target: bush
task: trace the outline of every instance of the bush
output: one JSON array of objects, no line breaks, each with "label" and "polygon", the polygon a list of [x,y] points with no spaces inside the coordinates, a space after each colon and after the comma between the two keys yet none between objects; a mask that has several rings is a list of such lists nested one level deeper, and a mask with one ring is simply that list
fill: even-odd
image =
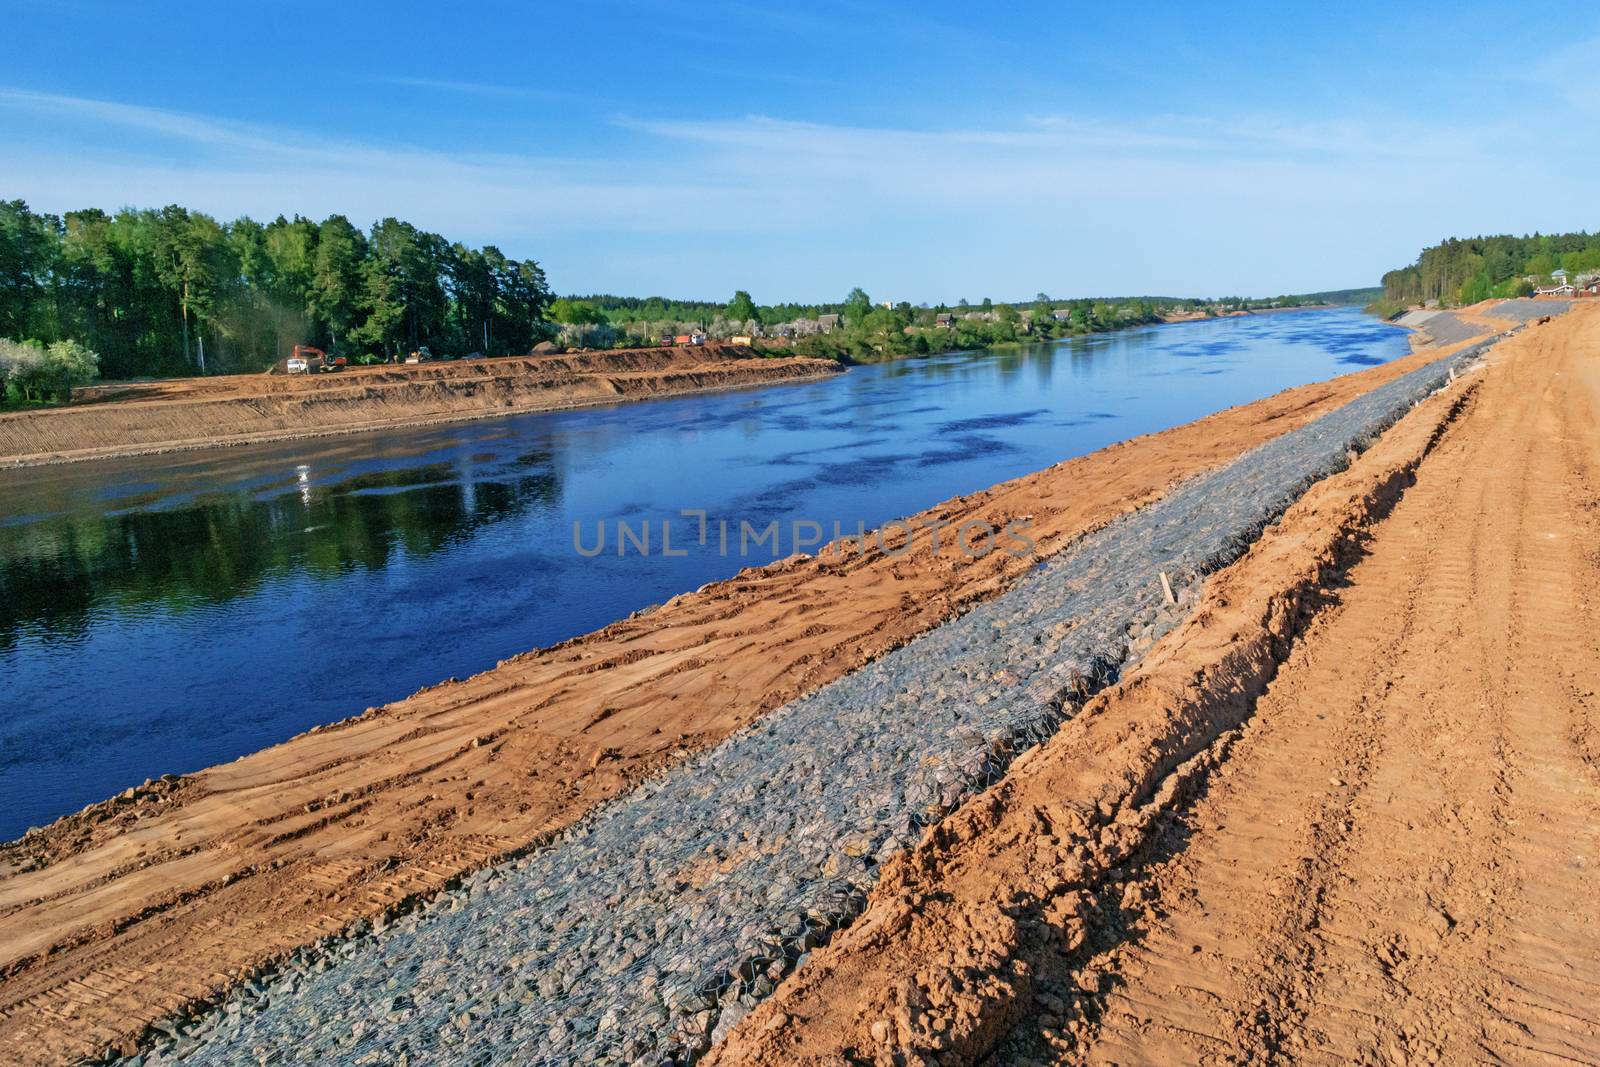
[{"label": "bush", "polygon": [[569,346],[604,349],[611,348],[617,339],[618,331],[608,323],[569,323],[562,326],[560,333],[560,342]]},{"label": "bush", "polygon": [[13,392],[29,403],[53,399],[62,402],[70,401],[72,387],[94,380],[99,374],[99,355],[76,341],[59,341],[45,348],[34,342],[22,342],[0,339],[0,393]]},{"label": "bush", "polygon": [[58,396],[63,401],[70,400],[71,390],[74,386],[90,383],[99,377],[100,356],[96,352],[72,339],[52,343],[46,350],[46,365]]},{"label": "bush", "polygon": [[42,348],[34,344],[0,338],[0,401],[4,401],[9,394],[13,393],[25,400],[29,400],[38,387],[44,360],[44,352]]}]

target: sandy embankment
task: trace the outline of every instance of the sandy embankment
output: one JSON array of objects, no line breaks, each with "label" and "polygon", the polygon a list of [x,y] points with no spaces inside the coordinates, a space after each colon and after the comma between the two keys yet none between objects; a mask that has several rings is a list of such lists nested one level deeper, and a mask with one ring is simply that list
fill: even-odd
[{"label": "sandy embankment", "polygon": [[993,787],[889,864],[863,916],[806,964],[712,1053],[713,1064],[1060,1062],[1600,1062],[1600,697],[1600,352],[1600,308],[1583,307],[1496,347],[1488,362],[1415,410],[1345,472],[1314,486],[1243,559],[1209,581],[1194,616]]},{"label": "sandy embankment", "polygon": [[1317,304],[1293,307],[1271,308],[1262,308],[1212,313],[1201,310],[1180,310],[1169,312],[1160,316],[1161,322],[1169,324],[1211,320],[1222,318],[1240,317],[1301,311],[1328,310],[1337,306],[1332,304]]},{"label": "sandy embankment", "polygon": [[[1032,564],[998,552],[970,564],[958,554],[929,552],[925,536],[904,556],[794,559],[748,572],[561,646],[521,656],[475,678],[446,684],[226,765],[94,807],[0,850],[0,1050],[30,1049],[43,1058],[65,1059],[131,1040],[149,1023],[216,994],[233,980],[318,937],[442,887],[453,877],[532,844],[687,753],[714,744],[746,721],[838,677],[998,591]],[[1313,419],[1435,356],[1430,353],[1280,394],[1167,432],[1133,440],[930,510],[918,521],[985,519],[996,527],[1028,514],[1043,554],[1161,495],[1168,486]]]},{"label": "sandy embankment", "polygon": [[841,372],[841,365],[827,360],[764,357],[744,346],[710,345],[698,347],[623,350],[402,366],[357,367],[333,374],[284,376],[242,375],[96,388],[89,393],[108,399],[62,408],[0,414],[0,467],[242,444],[577,407],[820,378]]}]

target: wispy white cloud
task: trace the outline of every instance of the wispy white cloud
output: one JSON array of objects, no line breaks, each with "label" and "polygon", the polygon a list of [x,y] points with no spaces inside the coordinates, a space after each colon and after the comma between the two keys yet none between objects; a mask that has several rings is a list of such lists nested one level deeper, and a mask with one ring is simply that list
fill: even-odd
[{"label": "wispy white cloud", "polygon": [[736,120],[704,121],[637,121],[619,118],[618,122],[659,136],[754,151],[798,151],[829,154],[881,153],[886,147],[892,150],[976,148],[1042,153],[1117,152],[1220,158],[1325,156],[1430,159],[1472,153],[1506,135],[1504,126],[1446,129],[1418,123],[1357,121],[1352,119],[1292,120],[1267,116],[1224,121],[1207,117],[1163,116],[1132,123],[1054,115],[1028,116],[1008,126],[922,130],[851,127],[784,120],[755,115]]},{"label": "wispy white cloud", "polygon": [[[20,137],[0,163],[0,181],[50,203],[99,204],[184,202],[222,215],[339,211],[361,218],[388,213],[449,219],[458,226],[477,218],[472,232],[482,232],[485,215],[507,213],[520,220],[539,219],[544,227],[559,228],[569,219],[582,226],[609,218],[613,225],[650,226],[663,206],[681,202],[693,189],[663,180],[637,185],[587,161],[558,158],[459,154],[410,146],[382,145],[111,102],[14,90],[0,90],[0,109],[48,121],[55,135],[37,146]],[[96,130],[144,133],[152,138],[130,146],[103,142]],[[54,139],[74,129],[84,134],[65,152]]]},{"label": "wispy white cloud", "polygon": [[152,108],[94,99],[13,89],[0,88],[0,108],[51,119],[71,121],[77,120],[146,133],[210,147],[257,151],[279,151],[284,147],[279,141],[252,131],[244,125]]},{"label": "wispy white cloud", "polygon": [[[1526,68],[1525,81],[1548,98],[1554,98],[1580,111],[1592,114],[1600,111],[1600,99],[1593,94],[1594,73],[1600,66],[1600,36],[1589,36],[1568,43]],[[1536,95],[1528,101],[1536,107],[1542,103]]]},{"label": "wispy white cloud", "polygon": [[405,76],[376,76],[369,80],[377,84],[452,94],[511,100],[577,101],[599,101],[597,97],[587,94],[544,87],[525,86]]},{"label": "wispy white cloud", "polygon": [[759,284],[769,296],[824,297],[846,280],[930,300],[980,292],[1285,291],[1368,281],[1447,232],[1570,227],[1558,207],[1520,195],[1574,164],[1550,149],[1529,151],[1541,131],[1478,123],[1446,128],[1355,118],[1163,116],[1130,123],[1056,115],[1021,116],[983,128],[871,128],[752,117],[713,121],[619,121],[628,156],[475,154],[322,135],[112,102],[0,89],[0,112],[19,120],[0,164],[0,186],[47,209],[181,202],[222,216],[341,212],[362,223],[391,213],[459,238],[540,257],[562,287],[708,294]]}]

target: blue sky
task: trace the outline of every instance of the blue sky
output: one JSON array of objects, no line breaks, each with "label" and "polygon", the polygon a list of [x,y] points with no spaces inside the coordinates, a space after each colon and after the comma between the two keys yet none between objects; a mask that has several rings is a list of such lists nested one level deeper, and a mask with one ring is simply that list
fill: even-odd
[{"label": "blue sky", "polygon": [[1363,285],[1445,235],[1592,228],[1600,148],[1600,16],[1531,5],[1483,4],[977,5],[934,2],[450,4],[0,2],[6,60],[0,67],[0,197],[21,197],[40,210],[179,203],[223,217],[343,213],[362,226],[392,214],[463,241],[541,260],[558,290],[724,299],[738,286],[761,300],[838,300],[855,284],[879,298],[942,301],[1109,294],[1261,294]]}]

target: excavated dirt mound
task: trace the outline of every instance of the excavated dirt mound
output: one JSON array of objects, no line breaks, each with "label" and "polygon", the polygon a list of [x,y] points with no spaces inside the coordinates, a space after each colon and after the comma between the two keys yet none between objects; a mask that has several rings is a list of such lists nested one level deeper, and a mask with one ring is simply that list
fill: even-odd
[{"label": "excavated dirt mound", "polygon": [[0,467],[276,440],[377,428],[565,408],[824,377],[843,369],[833,361],[796,358],[768,358],[747,347],[715,346],[628,350],[400,366],[359,367],[327,375],[244,375],[103,387],[84,392],[88,402],[64,408],[0,414]]},{"label": "excavated dirt mound", "polygon": [[1488,365],[1422,404],[1348,470],[1314,487],[1241,561],[1210,580],[1193,617],[998,783],[889,864],[861,919],[813,957],[711,1055],[716,1064],[1413,1062],[1600,1062],[1600,648],[1594,640],[1600,613],[1600,309],[1582,308],[1497,347]]},{"label": "excavated dirt mound", "polygon": [[[921,535],[909,551],[891,537],[891,552],[795,558],[748,572],[563,645],[522,656],[465,682],[453,681],[221,767],[134,790],[0,849],[0,1052],[61,1061],[134,1040],[146,1025],[216,995],[231,983],[316,938],[441,888],[461,874],[532,845],[672,762],[719,741],[748,720],[838,677],[1000,590],[1033,564],[1000,551],[970,562],[958,553],[935,554]],[[930,510],[912,522],[985,520],[995,527],[1028,515],[1042,555],[1051,555],[1082,534],[1157,498],[1174,482],[1220,464],[1438,356],[1430,353],[1298,389],[1159,434],[1139,438]]]}]

